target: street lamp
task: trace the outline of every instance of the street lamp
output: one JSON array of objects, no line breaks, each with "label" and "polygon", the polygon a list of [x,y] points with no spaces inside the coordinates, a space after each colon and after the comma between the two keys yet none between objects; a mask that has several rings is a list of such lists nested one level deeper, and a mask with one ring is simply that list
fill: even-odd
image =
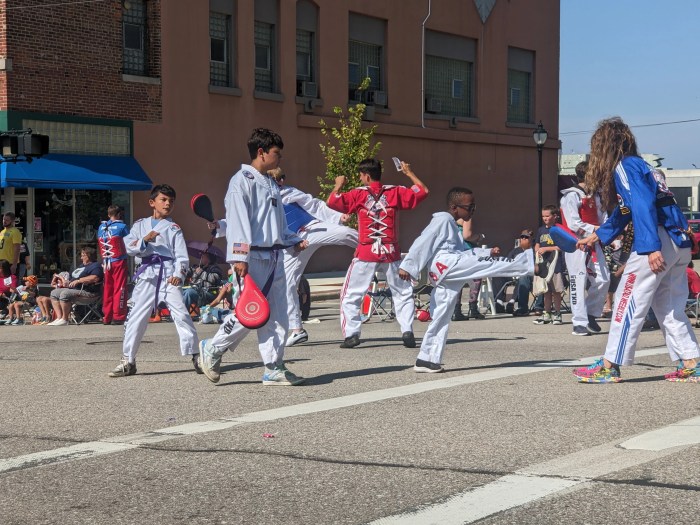
[{"label": "street lamp", "polygon": [[533,138],[537,146],[538,156],[538,212],[539,216],[538,221],[539,225],[541,222],[541,212],[543,204],[542,199],[542,151],[548,135],[542,124],[541,120],[537,127],[533,132]]}]

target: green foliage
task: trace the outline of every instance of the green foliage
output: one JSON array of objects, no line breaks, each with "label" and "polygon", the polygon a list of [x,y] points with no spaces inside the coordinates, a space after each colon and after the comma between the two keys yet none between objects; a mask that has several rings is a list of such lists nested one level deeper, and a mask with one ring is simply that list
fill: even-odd
[{"label": "green foliage", "polygon": [[[363,126],[363,117],[367,106],[361,102],[353,106],[348,107],[347,115],[340,106],[333,107],[333,112],[339,119],[338,127],[330,128],[323,119],[320,122],[322,134],[326,140],[325,144],[320,144],[320,148],[326,162],[326,174],[318,177],[320,188],[320,197],[325,200],[334,186],[336,177],[343,175],[347,178],[345,188],[351,188],[360,185],[359,175],[357,171],[358,164],[366,158],[375,157],[381,146],[380,142],[372,142],[377,125]],[[365,77],[358,90],[363,91],[369,87],[370,79]]]}]

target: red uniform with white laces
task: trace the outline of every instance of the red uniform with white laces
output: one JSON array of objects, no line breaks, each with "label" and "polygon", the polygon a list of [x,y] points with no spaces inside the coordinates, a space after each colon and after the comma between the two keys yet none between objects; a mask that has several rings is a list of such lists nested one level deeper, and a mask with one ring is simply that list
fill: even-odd
[{"label": "red uniform with white laces", "polygon": [[398,275],[401,253],[398,241],[398,210],[414,209],[428,195],[424,189],[416,185],[409,188],[402,186],[383,185],[378,181],[372,181],[369,186],[359,187],[344,193],[333,193],[328,200],[328,207],[343,213],[356,213],[358,217],[358,227],[359,241],[354,258],[348,270],[341,296],[341,326],[345,338],[355,335],[359,337],[361,329],[360,305],[376,271],[385,272],[387,284],[391,290],[396,317],[401,327],[402,332],[412,332],[412,324],[415,314],[411,283],[400,279]]}]

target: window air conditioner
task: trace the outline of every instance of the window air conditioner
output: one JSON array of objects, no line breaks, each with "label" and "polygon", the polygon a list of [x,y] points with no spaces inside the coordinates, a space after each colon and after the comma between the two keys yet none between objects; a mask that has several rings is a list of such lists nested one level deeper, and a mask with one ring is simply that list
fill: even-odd
[{"label": "window air conditioner", "polygon": [[317,83],[313,82],[302,82],[301,89],[301,93],[303,97],[314,98],[318,98],[318,88]]},{"label": "window air conditioner", "polygon": [[387,96],[386,92],[382,91],[373,90],[368,92],[368,103],[378,106],[386,107],[387,103]]},{"label": "window air conditioner", "polygon": [[441,99],[435,98],[428,98],[426,101],[426,112],[433,113],[441,113]]}]

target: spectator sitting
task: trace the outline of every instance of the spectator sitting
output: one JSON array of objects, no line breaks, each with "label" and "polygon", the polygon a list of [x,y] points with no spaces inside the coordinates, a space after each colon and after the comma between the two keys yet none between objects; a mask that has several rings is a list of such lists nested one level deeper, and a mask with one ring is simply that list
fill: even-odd
[{"label": "spectator sitting", "polygon": [[38,280],[36,276],[32,275],[24,278],[24,285],[17,286],[16,290],[12,297],[14,298],[8,307],[8,316],[2,322],[7,325],[20,325],[24,324],[23,315],[23,308],[25,305],[36,306],[36,299]]},{"label": "spectator sitting", "polygon": [[14,290],[16,289],[18,281],[17,276],[11,273],[11,265],[9,261],[5,259],[0,259],[0,309],[6,309],[10,301],[10,297]]},{"label": "spectator sitting", "polygon": [[688,282],[689,295],[689,299],[696,299],[700,293],[700,277],[694,269],[693,261],[690,261],[686,269],[686,273]]},{"label": "spectator sitting", "polygon": [[211,290],[220,286],[225,281],[221,270],[216,264],[216,255],[204,251],[201,257],[200,264],[192,268],[188,272],[187,279],[189,286],[183,288],[183,295],[184,301],[187,306],[194,305],[198,307],[210,302],[215,299],[215,294]]},{"label": "spectator sitting", "polygon": [[[529,303],[530,293],[532,289],[533,277],[529,275],[519,277],[515,281],[515,288],[511,297],[505,305],[504,311],[515,316],[525,316],[529,315]],[[513,258],[520,253],[532,249],[532,242],[533,230],[526,229],[522,231],[517,242],[517,246],[510,251],[506,257]],[[510,280],[498,277],[493,279],[494,290],[499,290],[503,289],[502,293],[497,297],[497,309],[506,299],[504,285]],[[517,301],[518,308],[514,308]]]},{"label": "spectator sitting", "polygon": [[52,284],[55,288],[50,295],[51,303],[57,319],[47,324],[51,326],[68,326],[73,303],[79,302],[80,299],[86,300],[97,299],[101,294],[101,285],[103,278],[103,270],[101,264],[96,261],[96,250],[91,247],[84,247],[81,251],[82,266],[78,267],[73,273],[74,277],[67,279],[60,275],[53,275]]}]

